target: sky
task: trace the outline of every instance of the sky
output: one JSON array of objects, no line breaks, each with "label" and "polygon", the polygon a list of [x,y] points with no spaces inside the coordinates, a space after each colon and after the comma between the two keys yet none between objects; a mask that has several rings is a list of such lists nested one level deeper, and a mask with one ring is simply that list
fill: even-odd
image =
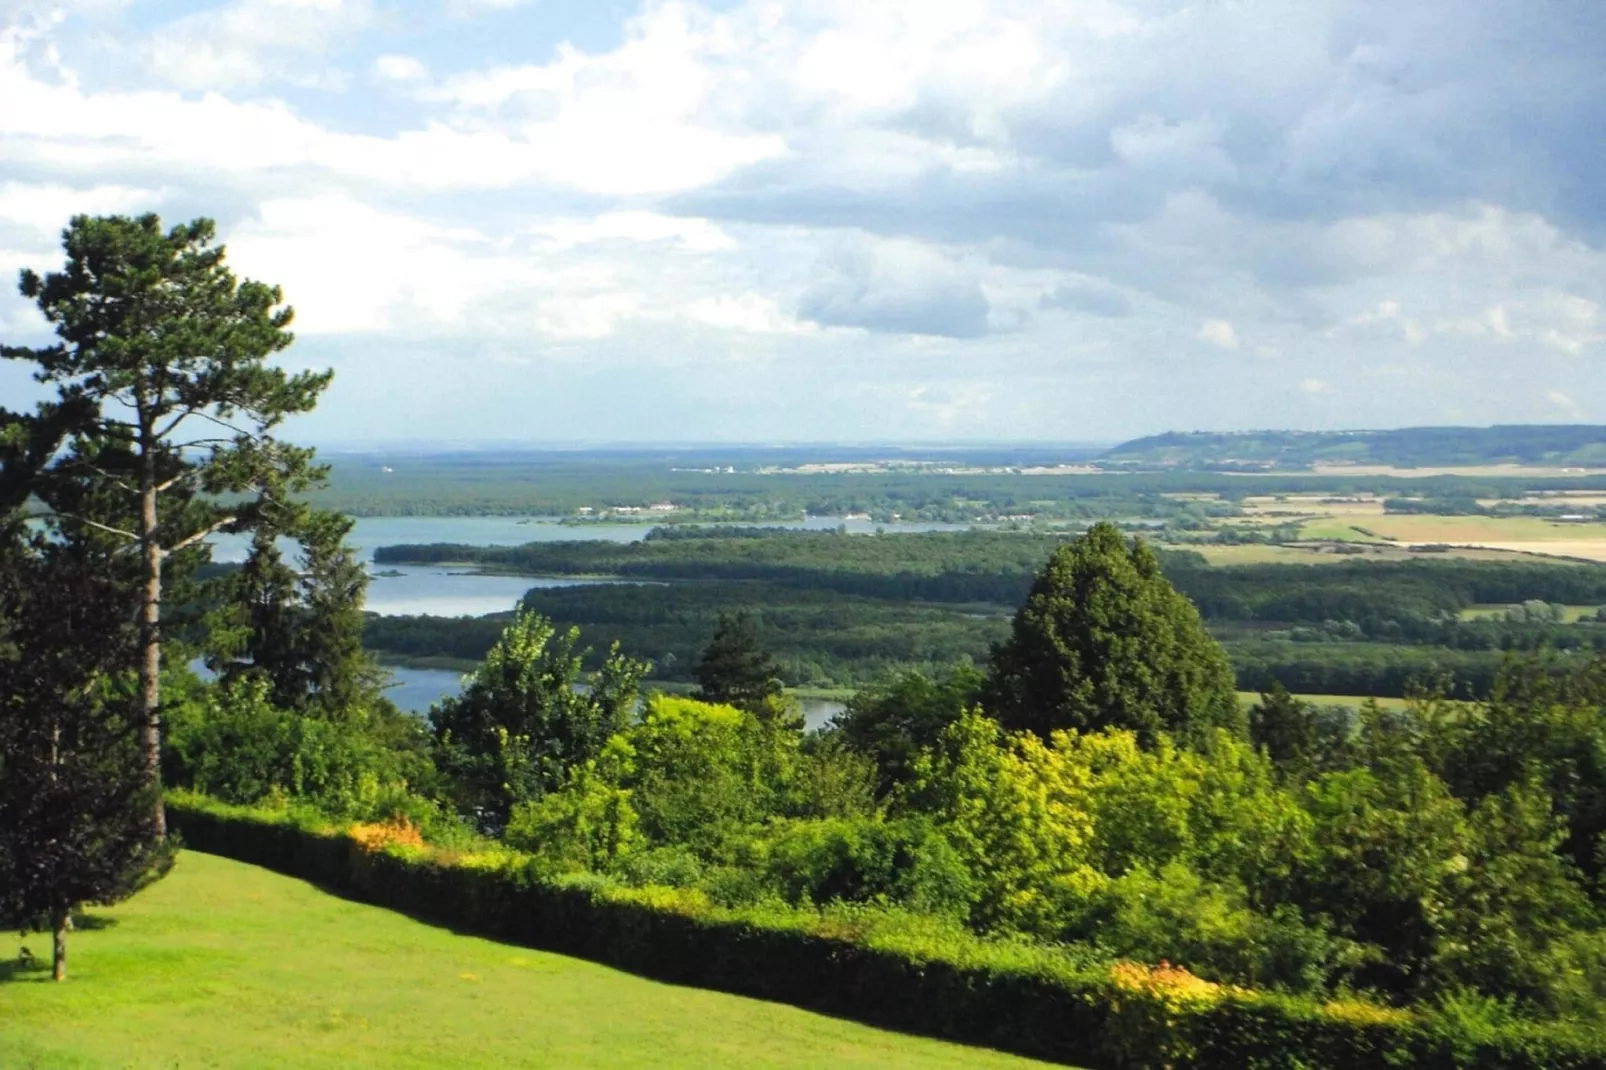
[{"label": "sky", "polygon": [[[1592,0],[729,0],[713,3],[606,0],[58,0],[0,0],[0,343],[43,344],[49,330],[11,283],[19,269],[60,266],[60,230],[73,213],[214,217],[235,272],[283,287],[298,337],[282,361],[337,373],[319,408],[287,429],[299,441],[1109,441],[1165,430],[1606,421],[1606,5]],[[35,395],[25,365],[2,363],[0,405]]]}]

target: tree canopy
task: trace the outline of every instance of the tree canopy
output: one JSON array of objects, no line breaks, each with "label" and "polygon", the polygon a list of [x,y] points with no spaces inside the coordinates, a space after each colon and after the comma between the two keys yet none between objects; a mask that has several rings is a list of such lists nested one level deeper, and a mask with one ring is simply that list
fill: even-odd
[{"label": "tree canopy", "polygon": [[781,693],[780,668],[760,643],[755,622],[745,610],[731,614],[720,614],[714,635],[698,660],[693,675],[698,684],[696,697],[703,702],[726,704],[756,711]]},{"label": "tree canopy", "polygon": [[1209,636],[1195,607],[1162,576],[1158,559],[1142,541],[1128,542],[1113,524],[1098,523],[1079,539],[1055,549],[1013,620],[1009,638],[994,648],[983,704],[1009,729],[1033,731],[1046,738],[1053,729],[1129,728],[1149,743],[1162,731],[1193,738],[1212,726],[1242,731],[1232,669],[1219,645]]}]

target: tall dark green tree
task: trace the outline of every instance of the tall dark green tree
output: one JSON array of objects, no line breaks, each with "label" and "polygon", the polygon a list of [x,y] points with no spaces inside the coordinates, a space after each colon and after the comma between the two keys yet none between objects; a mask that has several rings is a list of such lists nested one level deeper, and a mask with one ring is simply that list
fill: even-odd
[{"label": "tall dark green tree", "polygon": [[53,976],[65,979],[68,917],[80,904],[116,902],[167,869],[169,847],[156,838],[154,792],[141,759],[142,714],[135,672],[137,589],[117,575],[118,569],[96,547],[27,534],[13,516],[0,536],[0,923],[17,928],[43,928],[53,933]]},{"label": "tall dark green tree", "polygon": [[756,624],[750,614],[743,610],[732,614],[720,613],[714,635],[702,652],[692,674],[699,687],[694,696],[702,701],[727,704],[758,712],[782,692],[779,666],[759,641]]},{"label": "tall dark green tree", "polygon": [[[319,476],[308,451],[284,444],[271,433],[287,415],[310,410],[330,379],[330,373],[289,373],[266,362],[289,345],[291,313],[277,287],[237,279],[225,264],[212,221],[203,218],[165,230],[155,214],[135,218],[74,216],[63,234],[66,265],[45,275],[23,270],[19,289],[55,328],[57,343],[42,348],[0,347],[0,355],[34,363],[39,381],[57,386],[60,399],[50,411],[72,414],[71,448],[40,473],[30,489],[51,507],[58,522],[92,528],[127,542],[140,558],[139,670],[144,765],[151,784],[159,783],[163,562],[219,530],[243,530],[253,523],[251,506],[221,505],[214,496],[258,492],[254,500],[281,499]],[[159,801],[155,815],[157,834],[166,834]]]},{"label": "tall dark green tree", "polygon": [[[270,510],[275,519],[259,525],[244,564],[222,581],[218,606],[207,618],[208,665],[226,681],[249,674],[267,678],[271,703],[280,708],[342,720],[376,704],[381,699],[382,675],[362,646],[363,603],[368,581],[367,572],[345,540],[353,521],[338,514],[298,506]],[[286,561],[279,547],[280,538],[295,540],[299,568]]]},{"label": "tall dark green tree", "polygon": [[1046,735],[1057,729],[1095,730],[1110,727],[1134,730],[1144,742],[1165,731],[1189,740],[1216,726],[1243,732],[1232,670],[1222,649],[1208,634],[1195,607],[1163,577],[1157,556],[1141,540],[1129,542],[1113,524],[1100,522],[1077,539],[1056,549],[1013,619],[1010,637],[994,648],[983,704],[1006,727]]}]

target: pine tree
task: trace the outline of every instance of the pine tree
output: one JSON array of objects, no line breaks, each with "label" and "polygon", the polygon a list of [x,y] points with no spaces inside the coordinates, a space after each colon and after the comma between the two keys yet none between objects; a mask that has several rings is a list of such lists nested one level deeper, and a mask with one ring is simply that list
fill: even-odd
[{"label": "pine tree", "polygon": [[983,705],[1008,728],[1046,735],[1057,729],[1095,730],[1111,727],[1134,730],[1147,743],[1164,731],[1192,741],[1214,726],[1244,732],[1232,669],[1219,645],[1209,636],[1195,607],[1162,576],[1157,556],[1141,541],[1128,542],[1114,525],[1101,521],[1076,540],[1058,547],[1036,578],[1026,600],[1013,619],[1010,638],[994,647]]},{"label": "pine tree", "polygon": [[147,777],[141,755],[143,716],[135,674],[137,592],[94,547],[26,535],[14,521],[0,546],[0,922],[19,928],[45,928],[54,934],[53,977],[65,980],[67,919],[81,903],[113,903],[167,870],[171,848],[156,836],[154,786]]},{"label": "pine tree", "polygon": [[[219,604],[208,616],[208,664],[225,682],[251,674],[268,679],[270,700],[276,707],[342,720],[376,704],[381,699],[382,677],[371,657],[362,648],[363,603],[369,578],[346,539],[353,522],[343,515],[297,506],[264,508],[264,522],[257,528],[245,563],[222,581]],[[299,569],[286,562],[279,546],[281,538],[293,539],[299,547]]]},{"label": "pine tree", "polygon": [[[332,373],[289,373],[266,362],[289,345],[291,312],[277,287],[237,279],[225,264],[212,220],[200,219],[163,231],[158,216],[73,217],[62,236],[67,261],[59,273],[21,273],[20,290],[56,329],[57,344],[40,348],[0,346],[0,356],[33,362],[38,380],[58,386],[59,402],[45,408],[34,426],[45,427],[47,414],[70,418],[70,449],[30,475],[29,490],[51,507],[53,522],[69,528],[91,528],[136,548],[141,568],[138,669],[143,717],[143,755],[150,784],[159,785],[163,572],[168,560],[219,530],[247,530],[253,526],[252,510],[223,504],[218,496],[257,490],[281,501],[321,476],[308,451],[279,442],[270,432],[288,415],[310,410]],[[158,792],[153,813],[158,836],[166,834]]]},{"label": "pine tree", "polygon": [[692,675],[699,685],[695,697],[702,701],[732,705],[757,713],[768,709],[772,700],[781,695],[780,669],[768,651],[760,644],[755,623],[747,611],[739,611],[733,615],[720,614],[714,635],[701,654]]}]

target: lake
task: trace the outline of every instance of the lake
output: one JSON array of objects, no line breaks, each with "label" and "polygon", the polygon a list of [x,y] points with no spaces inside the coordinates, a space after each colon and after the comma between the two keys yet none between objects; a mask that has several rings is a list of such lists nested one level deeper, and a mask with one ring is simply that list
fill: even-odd
[{"label": "lake", "polygon": [[[372,570],[373,551],[382,545],[448,543],[476,546],[509,546],[535,542],[600,540],[631,543],[646,538],[650,524],[563,524],[553,517],[357,517],[348,541]],[[371,580],[365,608],[383,615],[479,616],[512,610],[528,589],[610,581],[488,575],[451,567],[396,565]],[[423,714],[433,702],[458,692],[462,675],[454,671],[395,667],[390,670],[395,684],[386,694],[403,710]],[[809,517],[802,521],[761,525],[809,530],[830,530],[842,527],[853,534],[872,534],[879,528],[891,532],[964,531],[973,525],[932,523],[879,524],[868,520],[845,520],[834,517]],[[211,540],[215,562],[244,561],[251,540],[245,535],[215,535]],[[842,709],[842,703],[810,699],[801,704],[809,727],[818,727]]]},{"label": "lake", "polygon": [[[504,546],[557,541],[641,541],[650,529],[650,525],[602,524],[564,525],[551,518],[450,517],[382,517],[357,519],[348,540],[362,561],[372,564],[373,551],[381,545],[451,543],[474,546]],[[511,610],[527,590],[540,587],[557,587],[600,582],[560,577],[518,577],[481,574],[458,567],[398,565],[382,570],[400,575],[375,576],[369,587],[366,609],[384,615],[478,616]],[[215,562],[243,562],[249,550],[250,536],[217,534],[210,540]],[[872,534],[878,525],[870,521],[846,521],[832,517],[811,517],[804,521],[769,526],[822,530],[845,526],[850,533]],[[968,525],[912,523],[882,526],[885,530],[903,532],[968,530]]]},{"label": "lake", "polygon": [[[446,670],[393,667],[390,671],[395,682],[386,694],[398,708],[408,712],[424,714],[432,704],[460,692],[462,674]],[[844,708],[845,703],[824,699],[806,699],[799,702],[808,728],[821,727]]]}]

